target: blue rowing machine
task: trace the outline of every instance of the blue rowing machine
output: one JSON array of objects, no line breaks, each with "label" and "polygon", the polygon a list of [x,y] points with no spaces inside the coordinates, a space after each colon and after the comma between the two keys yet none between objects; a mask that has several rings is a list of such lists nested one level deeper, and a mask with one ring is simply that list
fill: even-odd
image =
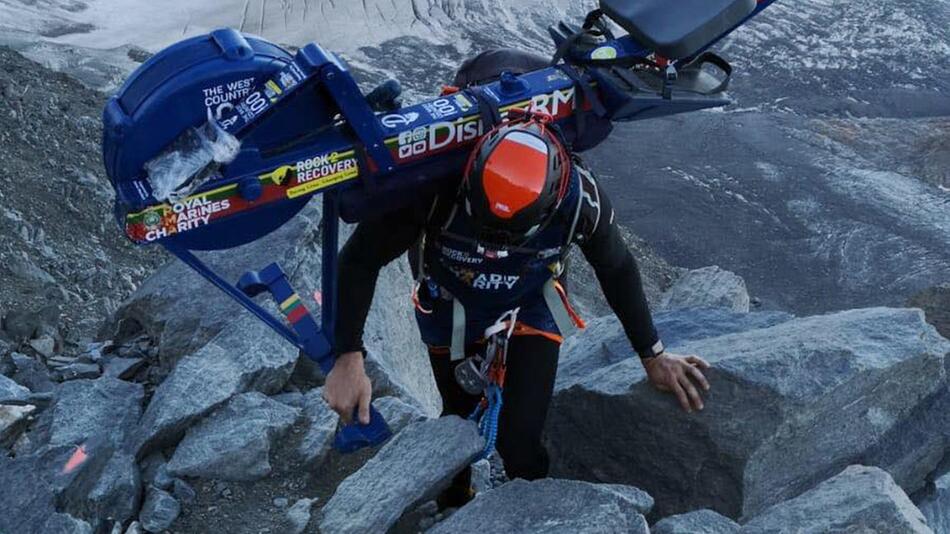
[{"label": "blue rowing machine", "polygon": [[[731,66],[707,49],[771,4],[774,0],[681,0],[673,10],[660,0],[602,0],[579,27],[564,22],[549,29],[558,51],[551,67],[517,76],[506,72],[496,82],[449,92],[406,108],[397,106],[398,85],[390,81],[365,97],[341,59],[313,42],[293,54],[267,41],[226,28],[180,42],[157,53],[135,71],[104,109],[103,158],[115,195],[115,218],[126,236],[138,245],[160,244],[313,359],[326,374],[334,367],[332,331],[335,318],[339,219],[354,223],[381,214],[460,174],[474,140],[514,109],[550,114],[576,151],[601,143],[614,121],[632,121],[727,105]],[[263,238],[293,218],[314,195],[323,194],[322,299],[319,324],[276,263],[243,276],[237,284],[223,280],[191,251],[227,249]],[[336,447],[344,452],[383,442],[391,433],[375,408],[369,425],[350,424],[338,433]],[[253,300],[263,292],[272,295],[285,317],[277,318]],[[617,24],[628,33],[616,36]]]}]

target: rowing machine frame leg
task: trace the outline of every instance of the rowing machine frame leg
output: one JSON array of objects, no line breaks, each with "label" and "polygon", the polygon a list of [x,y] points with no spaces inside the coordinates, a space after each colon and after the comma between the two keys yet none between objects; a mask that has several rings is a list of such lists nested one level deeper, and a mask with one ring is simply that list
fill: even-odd
[{"label": "rowing machine frame leg", "polygon": [[[286,275],[277,263],[272,263],[262,270],[245,272],[235,286],[223,279],[189,250],[165,242],[166,249],[233,299],[310,358],[318,363],[325,375],[329,374],[335,363],[332,345],[337,299],[337,264],[339,240],[339,225],[338,208],[335,195],[325,194],[323,199],[322,230],[322,269],[321,280],[322,292],[321,321],[319,325],[291,285]],[[337,435],[335,445],[338,450],[345,453],[380,444],[391,436],[391,431],[381,415],[372,406],[370,422],[367,426],[356,423],[344,426]],[[271,294],[292,328],[263,308],[252,298],[266,291]]]}]

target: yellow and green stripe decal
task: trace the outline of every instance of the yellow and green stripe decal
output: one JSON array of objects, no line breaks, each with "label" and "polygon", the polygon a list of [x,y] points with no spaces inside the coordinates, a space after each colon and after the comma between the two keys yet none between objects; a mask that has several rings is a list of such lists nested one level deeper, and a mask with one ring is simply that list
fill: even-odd
[{"label": "yellow and green stripe decal", "polygon": [[296,323],[309,313],[303,304],[298,294],[294,293],[279,305],[281,311],[291,323]]}]

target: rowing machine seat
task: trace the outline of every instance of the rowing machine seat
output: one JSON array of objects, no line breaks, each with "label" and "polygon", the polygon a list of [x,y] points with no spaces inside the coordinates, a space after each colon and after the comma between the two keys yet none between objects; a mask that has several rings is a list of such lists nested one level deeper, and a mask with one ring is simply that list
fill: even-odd
[{"label": "rowing machine seat", "polygon": [[666,58],[675,59],[689,57],[741,22],[755,10],[757,0],[679,0],[672,2],[665,0],[599,0],[602,11],[626,30],[638,41]]}]

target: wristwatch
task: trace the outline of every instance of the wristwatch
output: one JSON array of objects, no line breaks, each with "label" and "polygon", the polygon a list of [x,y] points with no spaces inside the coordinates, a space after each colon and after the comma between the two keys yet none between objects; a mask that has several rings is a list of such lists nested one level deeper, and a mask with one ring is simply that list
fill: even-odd
[{"label": "wristwatch", "polygon": [[664,346],[662,341],[658,340],[657,342],[647,349],[639,353],[640,359],[647,359],[657,357],[661,355],[665,350]]}]

